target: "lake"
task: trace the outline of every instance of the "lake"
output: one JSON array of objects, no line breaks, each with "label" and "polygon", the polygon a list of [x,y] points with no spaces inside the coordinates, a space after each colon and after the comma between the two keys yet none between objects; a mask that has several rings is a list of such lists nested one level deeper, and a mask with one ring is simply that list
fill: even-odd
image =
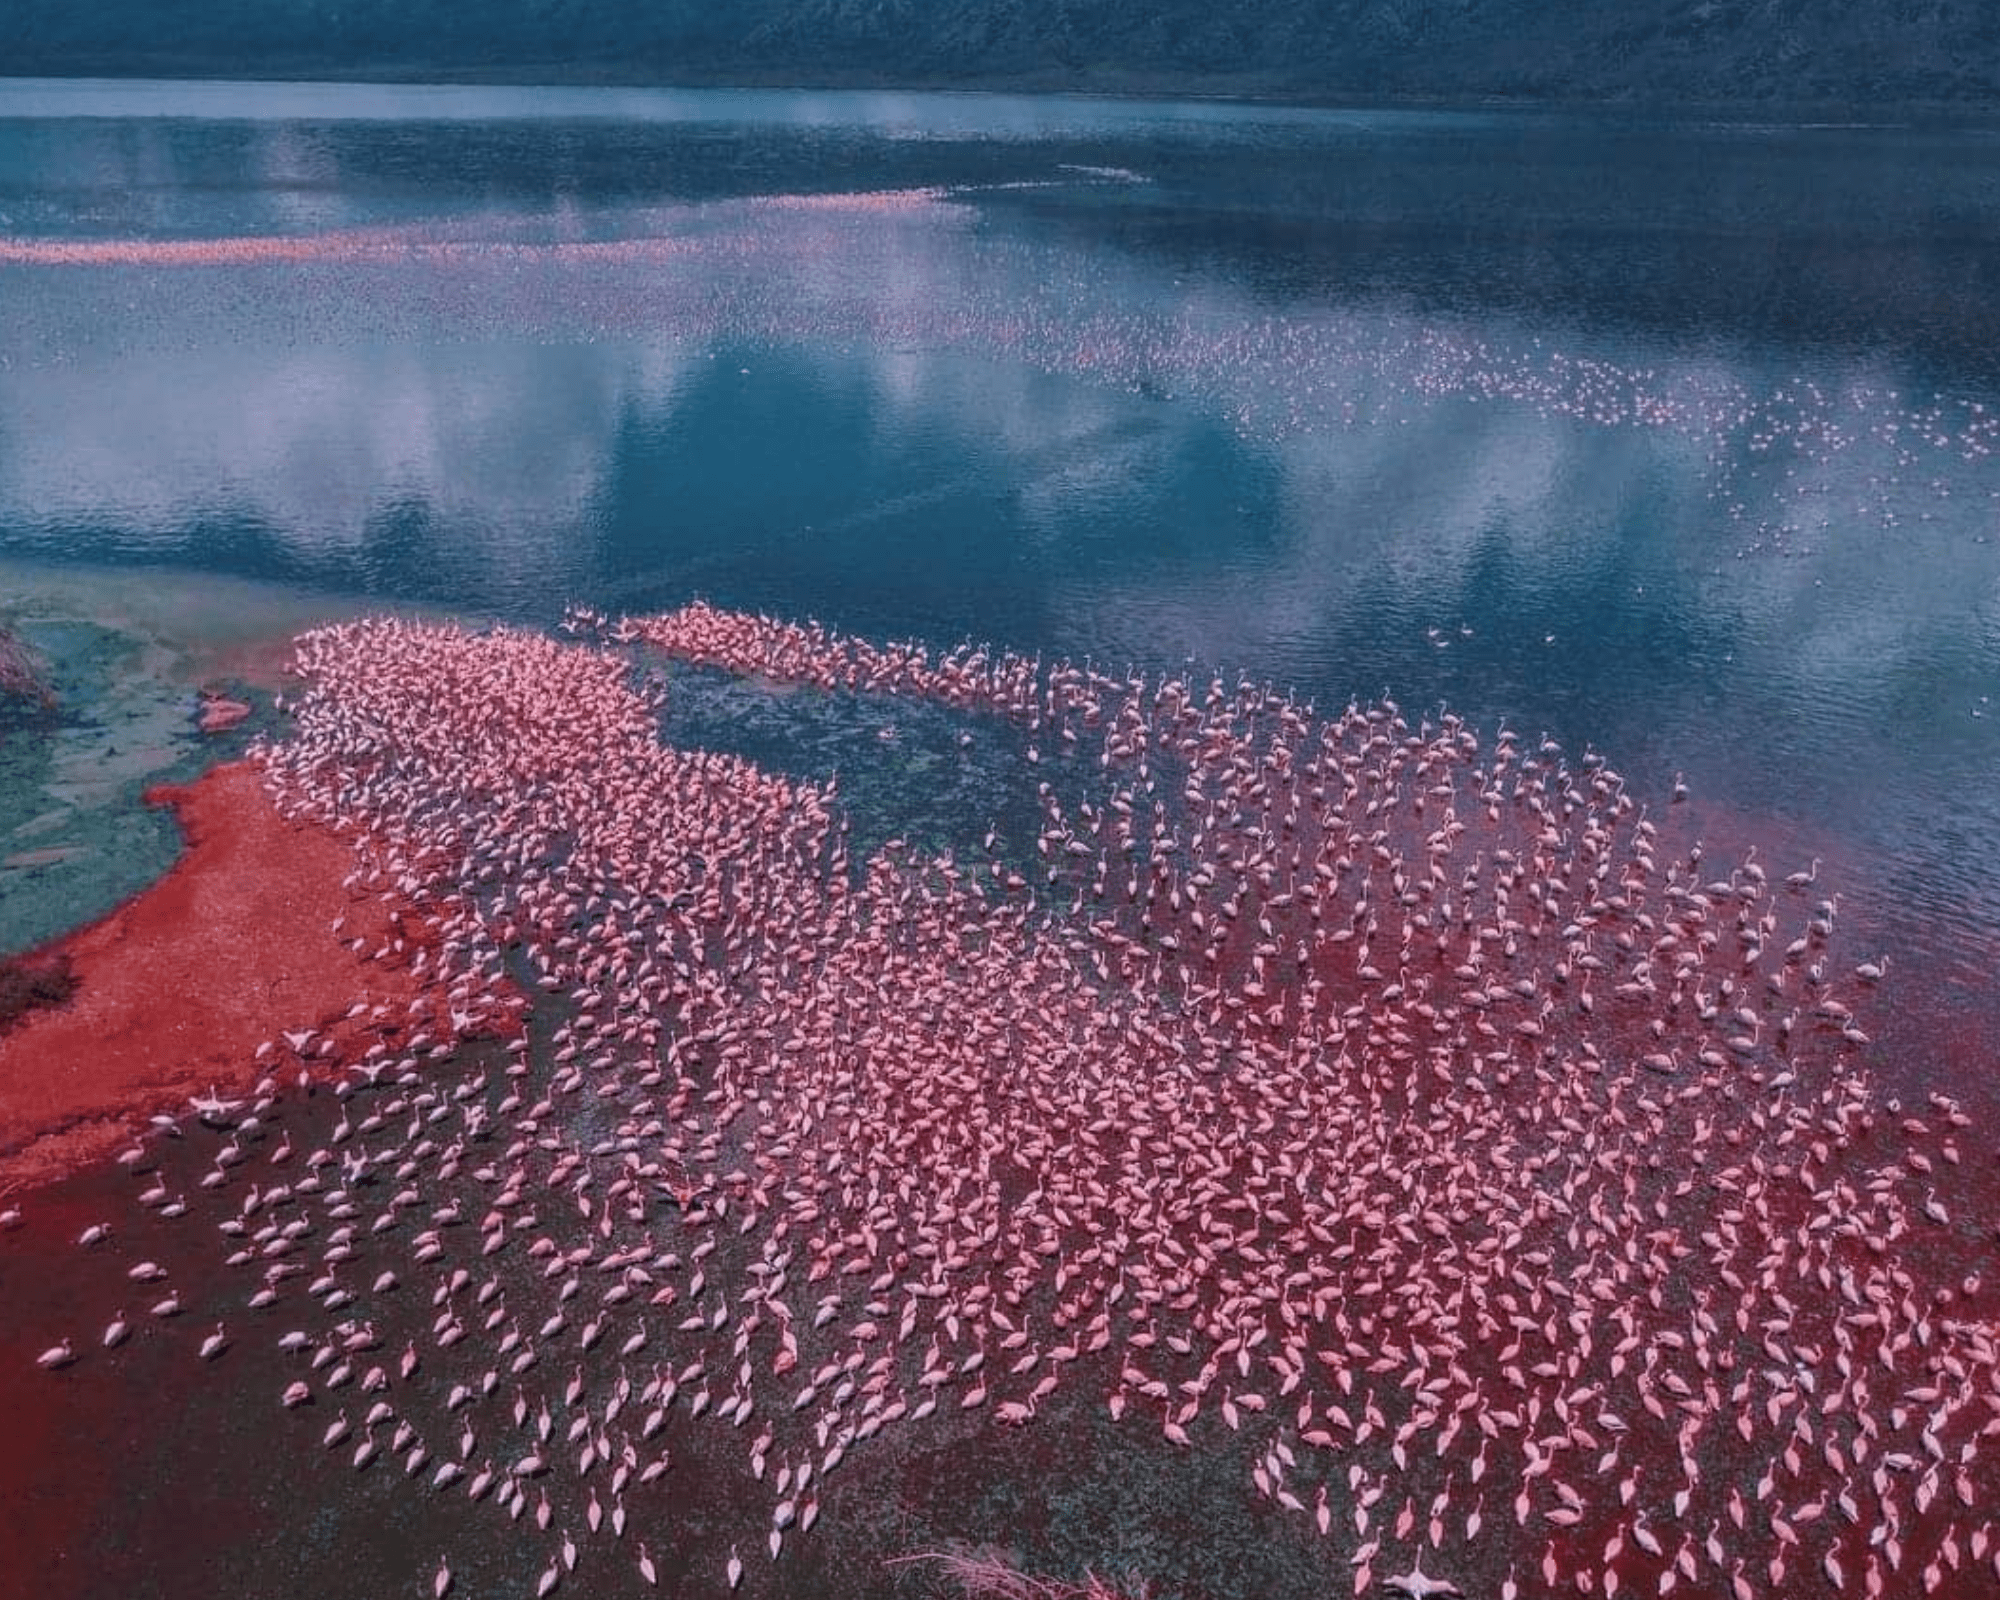
[{"label": "lake", "polygon": [[[1888,960],[1885,1004],[1855,1060],[1884,1095],[1953,1095],[1990,1149],[2000,894],[2000,464],[2000,141],[1988,128],[1720,123],[1514,111],[1358,111],[964,95],[0,81],[0,614],[54,663],[61,710],[0,712],[0,949],[21,950],[103,912],[159,875],[178,846],[140,790],[242,748],[192,731],[198,682],[270,687],[273,643],[314,622],[376,611],[549,629],[575,604],[615,616],[708,604],[943,651],[965,642],[1125,673],[1249,676],[1325,713],[1376,701],[1605,757],[1676,837],[1837,893],[1842,963]],[[68,1434],[68,1474],[130,1488],[98,1552],[37,1550],[36,1592],[415,1594],[447,1547],[469,1593],[533,1592],[538,1532],[323,1463],[311,1428],[279,1430],[279,1357],[260,1343],[225,1377],[154,1341]],[[1033,1426],[1017,1472],[981,1472],[969,1424],[883,1464],[875,1487],[773,1568],[727,1493],[683,1485],[692,1594],[712,1592],[731,1542],[759,1550],[748,1593],[925,1592],[876,1556],[987,1538],[1062,1576],[1144,1569],[1172,1594],[1314,1593],[1326,1558],[1251,1489],[1246,1461],[1129,1449],[1097,1405],[1055,1444]],[[861,739],[876,713],[677,671],[667,733],[815,782],[837,773],[860,839],[968,848],[995,816],[1034,824],[1037,777],[999,734],[945,782],[946,720]],[[0,1286],[24,1348],[108,1294],[34,1229],[0,1242]],[[82,1174],[38,1203],[79,1227],[123,1177]],[[1499,1545],[1464,1574],[1495,1582],[1517,1553]],[[219,1531],[197,1552],[176,1531],[197,1515]]]}]

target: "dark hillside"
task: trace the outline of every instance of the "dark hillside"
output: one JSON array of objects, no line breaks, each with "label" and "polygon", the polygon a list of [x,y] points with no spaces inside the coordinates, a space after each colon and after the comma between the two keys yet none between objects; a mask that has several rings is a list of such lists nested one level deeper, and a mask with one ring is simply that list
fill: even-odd
[{"label": "dark hillside", "polygon": [[2000,10],[1982,0],[1499,0],[851,0],[488,0],[475,11],[458,0],[8,0],[0,9],[0,72],[18,75],[134,74],[681,83],[877,84],[1233,94],[1331,100],[1531,100],[1822,109],[1831,112],[1933,107],[1979,112],[2000,107]]}]

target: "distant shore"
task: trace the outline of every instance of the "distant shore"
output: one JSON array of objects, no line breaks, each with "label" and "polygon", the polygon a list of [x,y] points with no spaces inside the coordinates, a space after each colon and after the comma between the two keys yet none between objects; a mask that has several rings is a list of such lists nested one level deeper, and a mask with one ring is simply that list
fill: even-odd
[{"label": "distant shore", "polygon": [[1712,122],[1761,126],[1878,126],[1991,127],[2000,122],[2000,105],[1980,99],[1861,102],[1840,99],[1760,100],[1651,99],[1635,97],[1567,98],[1526,94],[1394,95],[1309,87],[1267,74],[1100,73],[1083,80],[1050,71],[959,77],[920,74],[902,78],[829,68],[814,75],[686,72],[669,81],[630,64],[557,62],[470,66],[463,63],[302,60],[250,63],[203,61],[176,62],[112,57],[68,62],[60,69],[32,65],[0,74],[0,108],[9,82],[256,83],[448,87],[684,90],[1060,97],[1077,99],[1207,103],[1349,112],[1474,113],[1598,117],[1637,122]]}]

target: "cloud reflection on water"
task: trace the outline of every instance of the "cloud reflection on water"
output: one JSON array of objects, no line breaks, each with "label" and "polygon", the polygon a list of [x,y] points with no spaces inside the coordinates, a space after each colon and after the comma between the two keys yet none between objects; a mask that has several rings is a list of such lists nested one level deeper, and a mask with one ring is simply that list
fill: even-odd
[{"label": "cloud reflection on water", "polygon": [[0,379],[0,517],[24,527],[118,527],[117,543],[160,551],[201,540],[203,524],[220,514],[251,518],[315,570],[353,554],[386,510],[420,502],[496,556],[535,564],[576,531],[604,481],[608,439],[625,407],[668,407],[683,357],[667,346],[553,350],[491,341],[450,347],[283,345],[259,342],[207,347],[193,375],[186,355],[135,349]]},{"label": "cloud reflection on water", "polygon": [[[1775,766],[1828,813],[1859,803],[1838,781],[1855,754],[1827,739],[1868,705],[1874,756],[1893,760],[1901,683],[1921,664],[1963,721],[1996,663],[1976,610],[1997,582],[1991,547],[1977,544],[1991,500],[1993,417],[1974,401],[1913,401],[1881,366],[1798,377],[1707,352],[1654,349],[1495,314],[1454,322],[1378,301],[1277,301],[1236,277],[1011,226],[975,191],[932,188],[669,203],[478,207],[431,219],[396,218],[319,192],[338,179],[309,139],[280,123],[253,140],[271,187],[224,207],[244,231],[212,236],[31,232],[0,239],[0,522],[28,549],[196,561],[219,521],[253,524],[294,576],[337,588],[394,590],[400,521],[424,521],[420,553],[463,604],[517,612],[683,570],[684,545],[638,574],[604,556],[609,523],[679,518],[689,477],[723,468],[675,443],[720,380],[714,355],[770,346],[806,378],[730,419],[781,431],[821,422],[785,410],[857,392],[880,478],[862,496],[806,513],[820,551],[894,527],[918,540],[895,554],[907,578],[957,547],[918,535],[979,499],[983,464],[1007,502],[980,531],[1023,541],[1032,571],[1013,571],[1062,649],[1250,663],[1308,686],[1388,679],[1481,710],[1536,696],[1544,713],[1588,700],[1593,735],[1614,740],[1621,721],[1715,746],[1707,703],[1726,685],[1745,726],[1777,721]],[[1991,754],[1988,725],[1923,747],[1933,816],[1967,762]],[[169,191],[186,176],[172,137],[125,131],[124,171]],[[718,514],[703,558],[726,565],[756,531]],[[1595,643],[1611,615],[1641,637],[1615,656]],[[635,438],[666,466],[632,477]],[[1990,806],[1953,823],[1995,838]],[[1922,848],[1942,873],[1952,853],[1935,839]]]},{"label": "cloud reflection on water", "polygon": [[[1304,578],[1325,566],[1327,536],[1352,537],[1357,485],[1399,519],[1419,509],[1430,538],[1382,542],[1383,560],[1423,560],[1423,580],[1501,520],[1519,557],[1565,557],[1578,515],[1599,516],[1602,484],[1661,469],[1655,433],[1707,454],[1690,478],[1687,447],[1673,453],[1674,498],[1726,486],[1729,530],[1810,550],[1805,524],[1781,498],[1800,487],[1740,456],[1770,398],[1750,378],[1703,358],[1637,373],[1542,352],[1532,332],[1491,321],[1469,332],[1427,324],[1389,307],[1270,308],[1226,280],[1182,282],[1131,256],[1090,259],[972,226],[973,207],[926,190],[523,214],[483,213],[432,222],[203,239],[0,237],[11,317],[0,335],[0,516],[21,527],[117,524],[151,542],[230,504],[316,558],[355,548],[385,509],[418,502],[503,540],[514,560],[534,564],[586,535],[589,509],[613,489],[620,424],[636,416],[669,428],[681,373],[719,341],[793,340],[867,372],[883,429],[980,439],[1027,463],[1029,522],[1056,530],[1065,506],[1158,471],[1161,453],[1114,426],[1136,410],[1169,436],[1186,428],[1185,406],[1134,405],[1134,393],[1191,402],[1278,465]],[[1775,459],[1813,473],[1820,500],[1890,517],[1883,449],[1827,451],[1822,440],[1791,439]],[[270,171],[309,165],[282,128],[268,136]],[[1428,404],[1450,396],[1502,402],[1484,412]],[[1039,476],[1031,464],[1058,454],[1060,470]],[[1095,381],[1052,387],[1037,372]]]}]

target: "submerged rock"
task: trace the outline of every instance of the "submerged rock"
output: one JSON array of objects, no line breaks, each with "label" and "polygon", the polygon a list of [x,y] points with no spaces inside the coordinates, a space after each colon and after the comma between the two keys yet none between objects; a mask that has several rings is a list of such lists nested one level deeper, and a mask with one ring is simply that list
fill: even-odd
[{"label": "submerged rock", "polygon": [[220,733],[236,726],[250,715],[252,708],[246,703],[217,694],[204,693],[198,717],[199,730],[205,734]]}]

